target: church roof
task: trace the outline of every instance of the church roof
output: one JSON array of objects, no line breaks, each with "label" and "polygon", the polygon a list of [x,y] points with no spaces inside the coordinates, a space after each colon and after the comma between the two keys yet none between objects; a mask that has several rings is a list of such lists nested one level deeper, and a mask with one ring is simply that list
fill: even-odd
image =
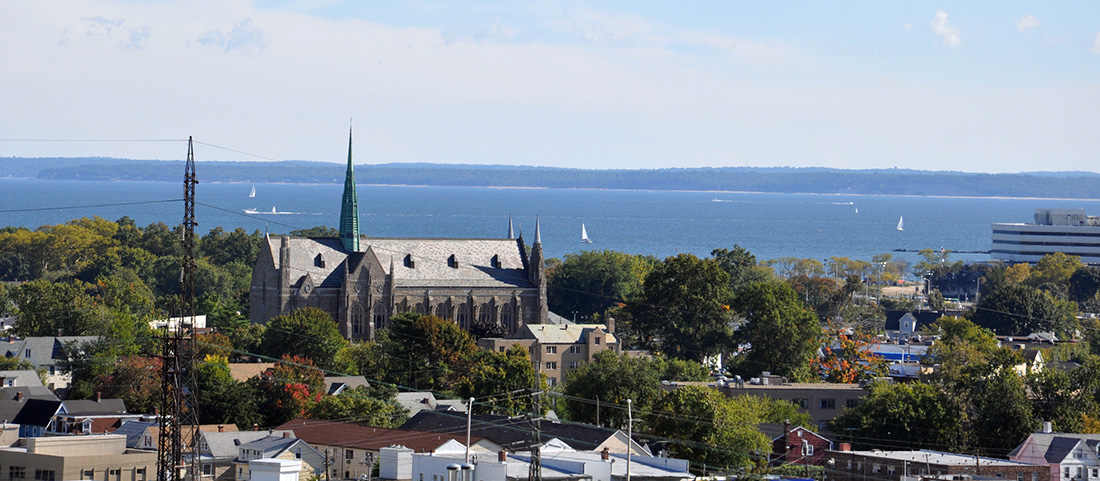
[{"label": "church roof", "polygon": [[[376,238],[361,236],[360,245],[362,250],[371,252],[378,258],[380,267],[388,272],[392,263],[396,287],[532,287],[523,267],[523,259],[517,239],[432,239],[410,238]],[[308,274],[316,285],[323,287],[339,287],[343,280],[343,263],[350,255],[343,250],[340,239],[290,237],[288,241],[290,258],[290,266],[280,266],[279,250],[282,240],[270,239],[266,244],[277,269],[289,268],[289,278],[294,282]]]}]

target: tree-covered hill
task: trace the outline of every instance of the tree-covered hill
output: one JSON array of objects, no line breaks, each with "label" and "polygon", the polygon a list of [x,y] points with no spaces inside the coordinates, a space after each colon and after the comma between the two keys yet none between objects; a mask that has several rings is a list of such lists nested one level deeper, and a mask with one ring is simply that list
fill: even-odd
[{"label": "tree-covered hill", "polygon": [[[364,165],[356,166],[357,180],[365,184],[558,188],[743,191],[785,193],[823,193],[846,194],[1035,197],[1062,198],[1100,198],[1100,176],[1085,172],[1063,173],[980,174],[957,172],[936,172],[901,169],[848,170],[820,168],[757,168],[753,167],[596,170],[498,165],[461,165],[416,163]],[[183,169],[183,161],[134,160],[106,158],[0,158],[0,177],[79,180],[140,181],[178,181]],[[252,162],[199,161],[200,177],[206,182],[294,183],[341,183],[344,176],[344,164],[306,161]]]}]

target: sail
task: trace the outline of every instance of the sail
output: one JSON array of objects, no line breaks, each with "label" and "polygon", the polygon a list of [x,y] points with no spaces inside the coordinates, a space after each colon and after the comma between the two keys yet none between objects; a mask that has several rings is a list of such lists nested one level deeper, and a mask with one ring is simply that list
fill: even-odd
[{"label": "sail", "polygon": [[904,230],[904,226],[903,217],[899,216],[899,221],[897,225],[897,229],[898,231],[902,231]]},{"label": "sail", "polygon": [[584,243],[590,243],[592,242],[588,236],[586,230],[585,226],[582,222],[581,242]]},{"label": "sail", "polygon": [[250,198],[254,198],[256,194],[256,190],[254,185],[251,189],[249,196]]}]

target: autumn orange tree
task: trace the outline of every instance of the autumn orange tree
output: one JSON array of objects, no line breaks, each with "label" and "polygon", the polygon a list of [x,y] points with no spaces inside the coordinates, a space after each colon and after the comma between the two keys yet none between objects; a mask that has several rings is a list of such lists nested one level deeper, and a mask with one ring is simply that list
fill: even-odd
[{"label": "autumn orange tree", "polygon": [[886,360],[872,353],[870,348],[875,339],[871,336],[860,332],[828,326],[824,330],[825,342],[822,348],[822,355],[811,362],[826,382],[845,383],[851,383],[886,375],[888,371],[888,364]]}]

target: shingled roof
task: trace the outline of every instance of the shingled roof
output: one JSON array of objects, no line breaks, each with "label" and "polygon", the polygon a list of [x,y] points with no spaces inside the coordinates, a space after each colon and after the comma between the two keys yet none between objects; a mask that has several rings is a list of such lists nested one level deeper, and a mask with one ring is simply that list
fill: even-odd
[{"label": "shingled roof", "polygon": [[[528,444],[533,438],[533,428],[528,420],[492,415],[472,415],[471,420],[471,432],[502,446],[515,446]],[[544,442],[557,438],[577,450],[593,450],[619,432],[613,429],[574,423],[543,421],[540,425],[540,441]],[[403,425],[401,429],[412,429],[437,433],[465,433],[467,420],[464,414],[441,411],[421,411],[413,416]]]},{"label": "shingled roof", "polygon": [[[300,438],[311,444],[378,451],[379,449],[393,445],[401,445],[418,452],[431,452],[448,441],[452,440],[465,444],[465,425],[463,420],[463,431],[459,433],[430,432],[407,429],[395,429],[365,426],[359,424],[342,422],[304,419],[294,419],[276,428],[282,430],[291,430]],[[483,438],[479,436],[471,436],[471,443],[476,443]]]}]

